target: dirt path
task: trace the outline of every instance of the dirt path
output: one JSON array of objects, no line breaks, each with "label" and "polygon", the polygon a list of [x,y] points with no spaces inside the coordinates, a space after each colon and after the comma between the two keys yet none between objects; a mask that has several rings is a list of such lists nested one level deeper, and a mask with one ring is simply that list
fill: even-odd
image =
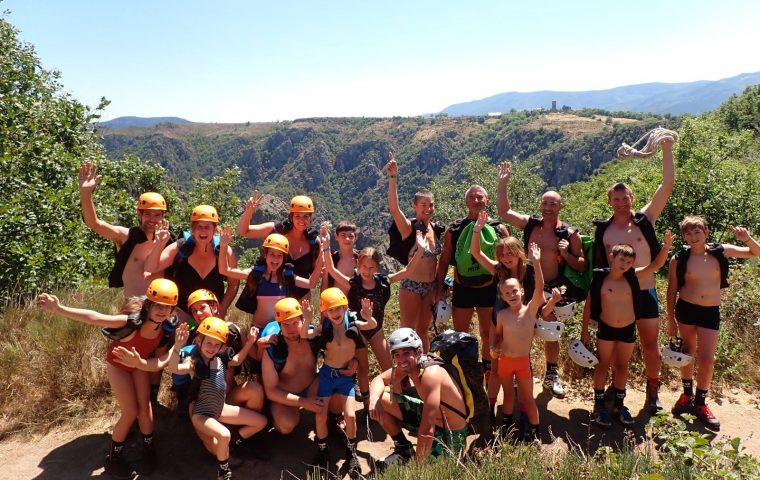
[{"label": "dirt path", "polygon": [[[29,439],[13,438],[0,443],[0,478],[47,479],[76,479],[104,476],[102,464],[109,441],[108,432],[114,419],[110,418],[57,430],[42,437]],[[553,399],[536,384],[535,388],[540,411],[544,443],[548,442],[550,428],[557,441],[545,448],[565,448],[571,442],[592,452],[600,445],[617,445],[623,440],[623,429],[616,424],[607,432],[588,426],[590,402],[586,391],[570,386],[568,398],[561,400]],[[216,466],[214,458],[206,452],[194,435],[187,421],[179,418],[173,411],[160,407],[156,412],[155,442],[162,462],[154,474],[140,477],[158,480],[215,478]],[[248,459],[234,470],[237,478],[286,479],[305,478],[307,470],[306,464],[316,451],[312,437],[313,417],[304,415],[301,427],[288,438],[270,431],[260,440],[273,455],[269,462]],[[744,392],[724,390],[722,398],[711,399],[711,408],[723,425],[719,437],[740,437],[748,453],[760,457],[760,407],[757,399]],[[370,426],[373,442],[367,441],[366,416],[361,410],[358,414],[360,440],[358,446],[363,474],[369,474],[371,461],[390,452],[392,443],[375,423]],[[629,389],[626,403],[635,415],[644,401],[643,391]],[[139,434],[132,434],[128,441],[129,459],[139,464]],[[643,442],[645,417],[643,413],[637,417],[638,423],[633,432],[637,442]],[[662,395],[663,404],[669,409],[677,398],[678,392],[664,391]],[[330,444],[332,455],[337,461],[344,451],[339,439]],[[341,467],[343,462],[338,460],[336,469]]]}]

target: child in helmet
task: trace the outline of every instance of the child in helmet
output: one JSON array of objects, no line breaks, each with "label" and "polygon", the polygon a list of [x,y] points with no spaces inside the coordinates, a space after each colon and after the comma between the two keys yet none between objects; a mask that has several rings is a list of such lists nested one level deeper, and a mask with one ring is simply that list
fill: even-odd
[{"label": "child in helmet", "polygon": [[252,329],[248,341],[237,354],[233,356],[226,345],[229,329],[225,321],[216,317],[208,317],[202,321],[197,330],[198,344],[189,358],[180,363],[180,351],[188,341],[189,335],[187,324],[183,324],[178,328],[172,353],[169,362],[169,369],[174,373],[191,375],[198,386],[196,399],[191,405],[192,413],[191,420],[194,427],[201,437],[205,436],[213,438],[214,452],[219,463],[218,478],[227,480],[232,478],[229,462],[231,437],[231,432],[223,423],[240,425],[239,434],[241,441],[251,437],[266,426],[267,420],[263,415],[247,408],[231,405],[226,402],[227,385],[226,376],[226,368],[237,366],[244,360],[256,340],[256,332]]},{"label": "child in helmet", "polygon": [[[391,291],[391,283],[399,281],[406,277],[409,268],[413,268],[422,258],[422,248],[418,248],[408,267],[390,275],[379,273],[382,256],[379,251],[371,247],[366,247],[359,252],[357,264],[358,268],[350,277],[346,275],[335,266],[330,255],[325,255],[325,264],[327,271],[335,281],[335,286],[345,292],[348,299],[348,307],[350,311],[360,311],[362,307],[361,301],[366,298],[372,302],[373,308],[372,316],[377,322],[377,327],[362,331],[363,342],[357,347],[356,356],[359,365],[357,373],[359,390],[357,400],[365,403],[365,410],[368,405],[369,383],[369,364],[367,343],[371,346],[380,367],[383,371],[391,367],[390,356],[383,331],[383,323],[385,306],[390,299]],[[324,228],[320,233],[322,243],[329,245],[329,233]],[[424,237],[419,231],[417,235],[419,245],[424,245]]]},{"label": "child in helmet", "polygon": [[[490,337],[490,356],[498,362],[497,373],[505,393],[513,390],[513,376],[516,380],[522,410],[529,425],[520,424],[522,438],[530,442],[539,438],[539,421],[538,412],[533,394],[533,385],[530,364],[530,352],[536,319],[544,302],[543,289],[535,289],[527,305],[523,304],[525,292],[519,280],[513,276],[499,282],[498,287],[501,299],[508,305],[497,313],[495,326]],[[530,247],[529,251],[535,275],[535,283],[543,286],[543,277],[540,260],[541,249],[534,242]],[[504,411],[505,431],[511,426],[511,415],[512,405],[507,405],[507,400],[505,395]],[[559,293],[557,290],[551,300],[556,302]]]},{"label": "child in helmet", "polygon": [[711,412],[705,401],[711,383],[719,334],[721,289],[728,287],[728,257],[749,258],[760,256],[760,245],[753,239],[745,228],[730,226],[731,231],[739,241],[746,243],[746,248],[730,244],[707,243],[709,229],[704,218],[697,216],[688,216],[681,222],[680,230],[686,244],[685,248],[674,255],[670,261],[667,297],[667,332],[671,337],[680,332],[686,353],[699,359],[696,396],[693,383],[694,361],[680,369],[684,391],[672,409],[673,414],[693,413],[705,426],[718,431],[721,423]]},{"label": "child in helmet", "polygon": [[[368,298],[362,298],[361,303],[360,319],[348,309],[348,298],[339,288],[332,287],[325,290],[320,296],[320,310],[324,320],[314,329],[310,330],[308,321],[304,321],[300,334],[302,339],[312,339],[318,336],[325,347],[324,363],[319,371],[319,385],[317,395],[326,405],[333,396],[342,407],[346,425],[347,449],[350,477],[355,478],[360,474],[356,449],[355,389],[353,379],[354,369],[349,367],[355,357],[357,348],[363,344],[359,331],[368,331],[376,328],[377,322],[373,315],[373,302]],[[325,467],[330,463],[327,449],[328,421],[328,411],[324,409],[316,414],[316,438],[319,453],[314,464]],[[313,309],[309,301],[304,301],[302,305],[305,319],[313,319]]]},{"label": "child in helmet", "polygon": [[126,300],[118,314],[112,315],[104,314],[90,310],[63,306],[57,297],[46,293],[39,294],[37,305],[46,310],[80,322],[103,327],[103,333],[113,340],[108,346],[106,359],[109,384],[120,408],[121,415],[112,432],[110,449],[106,459],[105,470],[115,478],[132,478],[134,474],[132,467],[124,460],[123,451],[131,426],[137,419],[143,439],[143,473],[148,473],[155,468],[156,456],[153,444],[153,414],[150,399],[150,384],[148,372],[139,370],[122,363],[120,359],[126,353],[132,353],[146,360],[163,343],[170,343],[177,321],[174,312],[178,299],[178,290],[174,282],[164,279],[154,279],[148,287],[145,297],[132,297]]},{"label": "child in helmet", "polygon": [[213,291],[217,298],[221,298],[219,305],[219,315],[224,317],[237,293],[239,283],[237,279],[225,278],[218,270],[218,257],[224,257],[230,266],[235,267],[237,262],[230,247],[222,248],[219,244],[218,230],[219,216],[216,209],[209,205],[198,205],[191,211],[191,231],[185,237],[166,247],[165,246],[169,240],[168,223],[164,220],[156,231],[154,243],[155,247],[146,261],[146,271],[150,272],[163,270],[171,266],[173,271],[172,279],[178,284],[180,297],[178,305],[181,320],[186,321],[191,317],[186,301],[191,293],[202,288]]},{"label": "child in helmet", "polygon": [[[316,264],[320,256],[320,247],[317,237],[318,232],[311,224],[315,209],[312,199],[303,195],[297,195],[290,200],[288,219],[281,222],[266,222],[261,224],[249,225],[256,210],[266,196],[255,191],[253,195],[247,200],[244,212],[239,220],[237,230],[239,234],[251,239],[264,239],[272,233],[277,233],[286,237],[289,243],[289,249],[286,262],[292,264],[295,274],[304,278],[310,278],[315,269],[319,274],[322,267]],[[290,295],[299,299],[306,298],[310,293],[309,288],[295,286]]]},{"label": "child in helmet", "polygon": [[634,348],[636,337],[636,320],[640,317],[642,305],[636,298],[636,292],[640,291],[638,278],[653,274],[664,265],[673,240],[670,230],[666,230],[663,247],[652,262],[647,266],[634,268],[635,250],[630,245],[622,244],[615,245],[610,252],[609,268],[594,269],[592,282],[584,308],[581,332],[581,342],[587,345],[589,341],[589,323],[592,318],[598,322],[597,339],[597,356],[599,361],[594,370],[594,422],[604,429],[611,427],[611,414],[606,405],[604,391],[608,370],[612,366],[612,387],[615,395],[614,410],[620,423],[625,427],[630,427],[636,423],[624,403],[629,362]]},{"label": "child in helmet", "polygon": [[[323,256],[319,255],[316,262],[316,267],[308,279],[300,277],[295,273],[291,264],[286,263],[289,253],[289,241],[286,236],[276,233],[272,233],[266,237],[261,248],[261,254],[253,267],[245,269],[239,269],[229,265],[225,257],[219,256],[219,272],[233,281],[246,280],[246,285],[236,305],[240,309],[252,314],[252,324],[261,330],[270,322],[274,320],[274,306],[277,301],[288,296],[296,296],[295,289],[300,288],[310,290],[316,286],[321,275]],[[232,232],[230,227],[223,227],[221,235],[221,243],[222,247],[228,246],[232,239]]]}]

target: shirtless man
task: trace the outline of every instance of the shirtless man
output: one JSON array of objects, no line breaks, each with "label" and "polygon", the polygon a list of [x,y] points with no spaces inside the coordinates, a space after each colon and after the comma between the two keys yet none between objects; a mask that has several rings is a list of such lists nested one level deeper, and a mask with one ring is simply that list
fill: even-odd
[{"label": "shirtless man", "polygon": [[[477,312],[482,349],[481,353],[483,361],[484,370],[488,378],[490,392],[492,383],[498,386],[498,381],[495,377],[490,380],[491,357],[488,349],[493,308],[497,293],[496,284],[492,277],[481,285],[471,286],[464,285],[455,268],[452,302],[452,313],[454,330],[468,332],[473,313]],[[444,235],[444,243],[437,267],[436,274],[436,300],[443,299],[446,285],[444,281],[450,265],[456,265],[455,258],[456,246],[461,233],[467,225],[476,221],[481,211],[485,211],[488,205],[488,194],[482,186],[473,185],[465,192],[465,204],[468,210],[467,217],[454,222],[448,226]],[[506,236],[510,233],[503,224],[499,223],[495,227],[499,236]]]},{"label": "shirtless man", "polygon": [[[499,169],[499,183],[497,205],[499,214],[504,221],[525,232],[523,242],[527,251],[528,245],[535,243],[540,247],[542,254],[540,259],[545,285],[549,289],[565,286],[566,290],[564,296],[577,303],[584,300],[582,293],[562,275],[562,269],[565,263],[575,270],[583,273],[588,267],[583,251],[581,238],[577,230],[560,221],[559,214],[564,205],[558,191],[548,191],[543,194],[539,206],[542,216],[530,216],[512,210],[508,192],[508,186],[511,176],[511,162],[503,162]],[[546,361],[544,385],[556,398],[564,398],[565,392],[558,378],[559,342],[545,341],[544,345]],[[555,320],[554,314],[550,313],[546,320]]]},{"label": "shirtless man", "polygon": [[93,191],[101,183],[101,176],[97,175],[97,165],[88,161],[80,167],[78,178],[82,209],[85,225],[100,236],[113,242],[116,246],[115,265],[109,275],[109,287],[124,287],[123,293],[126,298],[143,295],[152,280],[163,277],[163,270],[150,273],[145,272],[145,262],[152,249],[152,243],[154,232],[164,218],[167,207],[164,199],[159,193],[147,192],[140,195],[137,204],[137,214],[139,226],[128,228],[121,226],[112,225],[98,218],[93,199]]},{"label": "shirtless man", "polygon": [[707,243],[709,229],[704,218],[697,216],[688,216],[679,225],[687,248],[675,254],[670,262],[667,296],[667,332],[670,337],[680,332],[685,353],[694,356],[699,365],[695,397],[693,381],[695,366],[693,361],[681,368],[683,392],[672,410],[673,415],[692,413],[708,428],[719,431],[720,423],[706,404],[706,399],[711,383],[719,334],[721,289],[728,287],[728,257],[749,258],[760,256],[760,246],[744,227],[729,227],[736,239],[746,243],[745,247],[729,244]]},{"label": "shirtless man", "polygon": [[[633,193],[629,186],[623,183],[617,183],[608,190],[608,204],[613,208],[613,214],[609,219],[593,221],[596,226],[595,238],[596,268],[607,267],[609,255],[613,246],[619,244],[627,244],[632,246],[636,254],[634,267],[642,267],[650,264],[659,252],[660,248],[655,235],[654,224],[662,212],[674,187],[675,181],[675,169],[672,151],[673,139],[665,139],[661,144],[663,155],[663,180],[656,190],[650,202],[637,213],[632,209]],[[641,290],[638,301],[643,305],[642,317],[636,321],[643,353],[647,382],[645,406],[651,415],[662,409],[658,396],[660,381],[661,357],[658,341],[659,325],[659,306],[657,297],[655,276],[652,272],[639,280]]]},{"label": "shirtless man", "polygon": [[[466,446],[467,424],[461,413],[467,410],[462,392],[444,368],[438,365],[424,365],[426,358],[422,350],[422,341],[413,329],[405,327],[396,330],[389,337],[389,344],[394,366],[374,378],[370,387],[370,417],[377,421],[394,441],[394,449],[391,454],[377,462],[377,468],[382,469],[394,464],[407,462],[414,456],[418,464],[424,463],[429,455],[439,456],[450,451],[457,457]],[[417,435],[417,445],[416,454],[413,446],[401,430],[402,426]]]}]

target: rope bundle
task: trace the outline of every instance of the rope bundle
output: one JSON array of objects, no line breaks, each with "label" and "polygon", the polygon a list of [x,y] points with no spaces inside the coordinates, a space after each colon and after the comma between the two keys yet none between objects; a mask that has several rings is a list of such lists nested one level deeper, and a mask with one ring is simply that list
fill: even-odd
[{"label": "rope bundle", "polygon": [[[673,142],[677,141],[679,135],[674,131],[659,127],[657,127],[646,133],[632,145],[622,144],[617,151],[617,157],[622,159],[627,158],[648,158],[656,154],[661,143],[666,140]],[[637,151],[636,146],[640,144],[646,138],[646,143],[642,149]]]}]

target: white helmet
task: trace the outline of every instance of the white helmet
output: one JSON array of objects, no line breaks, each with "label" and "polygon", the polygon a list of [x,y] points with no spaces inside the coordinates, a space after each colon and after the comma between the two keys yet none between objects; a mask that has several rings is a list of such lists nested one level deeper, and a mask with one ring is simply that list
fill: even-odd
[{"label": "white helmet", "polygon": [[583,367],[589,368],[598,364],[598,360],[596,356],[586,348],[586,347],[579,339],[572,342],[568,352],[569,357],[577,364]]},{"label": "white helmet", "polygon": [[541,339],[545,341],[559,341],[564,329],[564,323],[557,321],[545,321],[541,319],[538,319],[535,326],[535,334]]},{"label": "white helmet", "polygon": [[568,303],[566,303],[560,306],[559,304],[555,305],[553,312],[557,320],[564,322],[565,321],[573,317],[576,311],[577,302],[571,301]]},{"label": "white helmet", "polygon": [[434,322],[436,326],[440,326],[444,324],[450,320],[452,315],[452,310],[450,305],[443,299],[440,299],[433,307],[433,312]]},{"label": "white helmet", "polygon": [[664,363],[669,366],[678,368],[683,367],[689,364],[693,361],[692,357],[683,351],[683,343],[681,337],[672,337],[668,344],[662,346],[661,351],[663,364]]},{"label": "white helmet", "polygon": [[413,348],[417,349],[422,347],[422,342],[418,334],[414,329],[407,327],[402,327],[392,332],[388,339],[389,347],[389,351],[392,352],[395,350],[403,348]]}]

